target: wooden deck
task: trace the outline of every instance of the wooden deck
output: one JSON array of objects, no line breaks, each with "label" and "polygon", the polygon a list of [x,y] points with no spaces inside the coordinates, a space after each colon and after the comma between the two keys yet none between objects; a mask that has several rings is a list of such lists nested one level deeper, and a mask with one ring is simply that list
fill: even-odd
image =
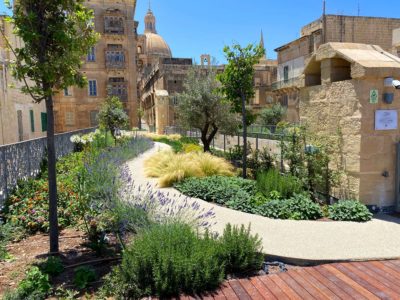
[{"label": "wooden deck", "polygon": [[242,300],[251,299],[348,299],[400,299],[400,261],[382,261],[378,262],[359,262],[327,264],[314,267],[307,267],[289,270],[288,272],[244,279],[231,280],[224,283],[219,290],[212,294],[196,297],[185,296],[180,298],[185,300],[194,299],[213,299],[217,300],[230,299],[238,299]]}]

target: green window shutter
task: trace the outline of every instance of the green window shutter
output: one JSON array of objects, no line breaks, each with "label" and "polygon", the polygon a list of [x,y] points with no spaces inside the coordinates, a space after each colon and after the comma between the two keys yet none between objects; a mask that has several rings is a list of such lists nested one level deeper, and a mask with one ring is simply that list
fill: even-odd
[{"label": "green window shutter", "polygon": [[31,128],[31,132],[35,132],[35,128],[34,117],[34,111],[32,110],[30,110],[30,118]]},{"label": "green window shutter", "polygon": [[42,111],[41,115],[41,119],[42,131],[43,132],[47,131],[47,113],[43,113]]}]

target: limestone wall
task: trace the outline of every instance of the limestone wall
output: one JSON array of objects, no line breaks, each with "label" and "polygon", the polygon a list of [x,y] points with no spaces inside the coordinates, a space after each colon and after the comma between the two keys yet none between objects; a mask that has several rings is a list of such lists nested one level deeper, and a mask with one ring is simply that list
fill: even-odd
[{"label": "limestone wall", "polygon": [[[301,122],[307,123],[310,129],[315,132],[325,134],[335,134],[339,127],[342,133],[342,147],[337,149],[337,156],[338,162],[342,162],[347,175],[341,187],[335,191],[335,196],[341,197],[354,196],[364,203],[381,207],[389,207],[395,205],[395,190],[396,143],[400,140],[399,130],[385,131],[375,131],[375,110],[380,109],[393,109],[399,111],[400,107],[400,92],[390,88],[390,92],[395,92],[395,101],[391,105],[383,103],[383,92],[388,90],[383,85],[383,77],[374,79],[341,81],[319,86],[304,88],[301,92],[300,110]],[[379,104],[373,104],[369,102],[371,89],[377,89],[379,93]],[[381,176],[387,170],[389,177]]]}]

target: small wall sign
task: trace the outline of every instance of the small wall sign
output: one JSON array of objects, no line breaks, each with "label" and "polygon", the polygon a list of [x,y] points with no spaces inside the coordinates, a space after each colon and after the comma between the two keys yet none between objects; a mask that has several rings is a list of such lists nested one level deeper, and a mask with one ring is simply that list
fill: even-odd
[{"label": "small wall sign", "polygon": [[398,111],[396,110],[376,110],[375,115],[375,130],[396,130],[398,127]]},{"label": "small wall sign", "polygon": [[370,90],[370,103],[373,104],[377,104],[378,102],[379,95],[379,91],[375,89],[371,89],[373,90]]}]

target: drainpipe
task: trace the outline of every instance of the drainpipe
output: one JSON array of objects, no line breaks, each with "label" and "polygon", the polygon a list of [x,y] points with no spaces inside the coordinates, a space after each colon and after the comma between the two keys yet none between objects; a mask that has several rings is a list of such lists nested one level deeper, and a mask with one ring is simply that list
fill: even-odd
[{"label": "drainpipe", "polygon": [[5,144],[4,133],[4,112],[6,104],[6,82],[5,78],[6,74],[6,64],[4,58],[3,53],[1,53],[1,60],[0,62],[3,68],[2,67],[2,72],[3,90],[3,102],[0,108],[1,116],[1,122],[0,120],[1,126],[1,130],[2,140],[3,144]]}]

